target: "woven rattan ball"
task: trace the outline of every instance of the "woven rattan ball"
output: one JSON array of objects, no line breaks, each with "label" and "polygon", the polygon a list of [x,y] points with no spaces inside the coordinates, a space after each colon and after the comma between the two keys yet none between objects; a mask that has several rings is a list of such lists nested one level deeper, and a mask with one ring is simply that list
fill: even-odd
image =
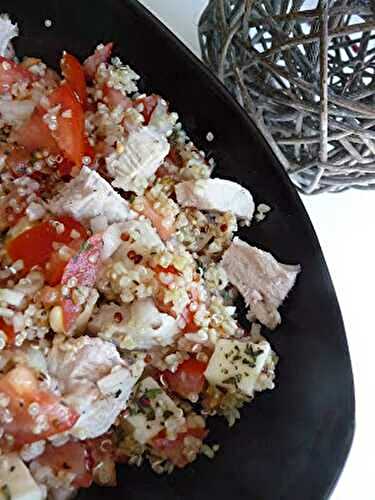
[{"label": "woven rattan ball", "polygon": [[369,0],[210,0],[199,22],[199,33],[203,58],[247,110],[255,120],[298,189],[305,193],[340,192],[351,187],[362,189],[375,189],[375,23],[373,3]]}]

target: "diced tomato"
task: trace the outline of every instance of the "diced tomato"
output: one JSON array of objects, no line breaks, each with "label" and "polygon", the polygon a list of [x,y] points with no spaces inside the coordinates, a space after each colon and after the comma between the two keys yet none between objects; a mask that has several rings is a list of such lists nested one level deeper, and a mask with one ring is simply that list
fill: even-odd
[{"label": "diced tomato", "polygon": [[26,123],[19,128],[16,133],[16,140],[19,145],[24,146],[27,150],[31,152],[45,149],[52,154],[58,154],[59,149],[55,140],[52,136],[49,127],[42,118],[46,114],[46,110],[40,106],[37,106],[34,110],[31,116]]},{"label": "diced tomato", "polygon": [[144,196],[143,201],[143,209],[140,213],[149,219],[159,234],[159,235],[164,241],[169,239],[175,231],[174,223],[172,221],[166,226],[166,221],[164,217],[155,211],[150,202]]},{"label": "diced tomato", "polygon": [[57,126],[56,130],[52,131],[52,135],[66,158],[71,161],[77,166],[81,166],[84,153],[85,144],[84,133],[84,114],[82,106],[71,88],[68,84],[63,84],[56,88],[49,97],[50,107],[61,106],[60,110],[57,116]]},{"label": "diced tomato", "polygon": [[44,453],[36,459],[39,464],[49,466],[56,475],[61,471],[69,472],[75,475],[75,477],[72,484],[77,487],[88,488],[92,483],[93,478],[91,469],[89,453],[84,443],[76,442],[69,442],[61,446],[56,447],[51,444],[47,444]]},{"label": "diced tomato", "polygon": [[10,89],[11,86],[15,83],[24,83],[28,84],[36,80],[38,78],[27,69],[13,61],[4,57],[0,56],[0,94],[7,93]]},{"label": "diced tomato", "polygon": [[119,90],[108,86],[109,85],[104,85],[103,89],[103,93],[104,99],[108,106],[113,109],[117,106],[121,106],[126,110],[133,106],[133,101]]},{"label": "diced tomato", "polygon": [[[92,287],[95,283],[98,271],[101,264],[101,254],[103,243],[101,235],[94,235],[85,242],[83,249],[76,255],[70,259],[64,271],[61,282],[64,286],[71,278],[77,279],[77,286]],[[71,332],[74,326],[74,324],[80,313],[82,308],[80,305],[74,303],[70,297],[65,297],[62,301],[64,328],[65,332]]]},{"label": "diced tomato", "polygon": [[94,79],[98,67],[102,62],[107,62],[111,55],[113,43],[111,42],[104,45],[103,44],[100,48],[96,48],[95,52],[91,55],[85,60],[83,65],[85,74],[90,80]]},{"label": "diced tomato", "polygon": [[4,320],[1,316],[0,319],[0,330],[5,333],[5,334],[7,338],[7,345],[13,345],[14,343],[15,337],[15,333],[12,325],[10,325],[4,321]]},{"label": "diced tomato", "polygon": [[61,60],[61,67],[62,73],[67,82],[72,89],[78,97],[79,101],[83,107],[85,107],[87,98],[86,93],[86,85],[84,73],[83,68],[77,58],[70,54],[65,51]]},{"label": "diced tomato", "polygon": [[179,365],[175,373],[168,370],[164,371],[163,374],[165,380],[170,390],[185,398],[189,398],[192,395],[199,394],[203,389],[205,382],[204,372],[208,364],[195,360],[197,359],[190,358]]},{"label": "diced tomato", "polygon": [[175,440],[167,439],[165,431],[161,431],[152,441],[153,448],[159,453],[161,457],[168,459],[175,465],[181,469],[193,460],[184,454],[184,441],[185,437],[192,436],[202,440],[207,436],[208,432],[205,428],[190,428],[187,432],[178,434]]},{"label": "diced tomato", "polygon": [[47,284],[53,287],[54,286],[58,285],[61,281],[65,268],[67,264],[67,261],[60,258],[58,252],[53,252],[49,260],[46,265],[45,270],[45,277]]},{"label": "diced tomato", "polygon": [[153,94],[152,95],[141,98],[136,100],[136,104],[143,104],[143,110],[140,112],[143,114],[145,126],[149,123],[151,116],[160,98],[160,96]]},{"label": "diced tomato", "polygon": [[[31,369],[24,366],[17,366],[5,375],[0,378],[0,392],[6,394],[10,399],[8,409],[13,418],[9,423],[2,422],[5,434],[9,434],[14,438],[13,449],[17,449],[23,445],[44,439],[54,434],[63,432],[71,428],[78,419],[78,414],[62,402],[60,398],[51,392],[39,389],[39,383],[35,374]],[[29,407],[31,403],[36,403],[38,415],[32,416]],[[44,425],[38,425],[38,419],[44,419]]]},{"label": "diced tomato", "polygon": [[[70,216],[61,216],[54,219],[49,219],[34,226],[15,237],[6,244],[6,248],[9,255],[13,261],[21,259],[24,263],[23,271],[26,273],[34,266],[43,266],[50,258],[54,251],[53,246],[54,242],[66,244],[72,241],[71,231],[76,230],[80,235],[80,237],[85,239],[87,235],[86,229],[78,222]],[[53,221],[56,221],[64,226],[63,231],[59,233]]]},{"label": "diced tomato", "polygon": [[186,324],[183,330],[183,333],[193,333],[197,332],[200,328],[201,327],[197,325],[194,320],[194,314],[190,309],[188,306],[183,313],[182,315],[186,323]]},{"label": "diced tomato", "polygon": [[97,234],[88,239],[83,248],[77,255],[70,259],[65,269],[62,279],[62,283],[66,284],[70,278],[75,278],[78,285],[92,287],[95,283],[98,270],[101,263],[100,259],[103,243],[101,235]]}]

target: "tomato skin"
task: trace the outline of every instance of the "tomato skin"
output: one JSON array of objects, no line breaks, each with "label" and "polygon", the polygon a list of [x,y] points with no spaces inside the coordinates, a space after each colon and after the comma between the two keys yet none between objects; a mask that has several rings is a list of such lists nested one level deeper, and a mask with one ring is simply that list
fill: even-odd
[{"label": "tomato skin", "polygon": [[61,281],[65,268],[67,264],[67,261],[60,258],[58,252],[54,252],[47,263],[45,269],[45,278],[48,285],[52,287],[58,285]]},{"label": "tomato skin", "polygon": [[[84,248],[71,258],[65,268],[61,281],[64,286],[72,278],[77,279],[77,286],[91,287],[95,284],[96,278],[101,262],[100,258],[103,245],[103,241],[101,235],[94,235],[84,244]],[[74,303],[70,297],[65,297],[62,301],[64,328],[66,332],[72,331],[75,322],[81,312],[82,306]]]},{"label": "tomato skin", "polygon": [[67,82],[72,89],[76,94],[80,103],[84,107],[86,107],[87,95],[85,78],[83,68],[77,58],[70,54],[65,51],[61,60],[61,67],[62,73]]},{"label": "tomato skin", "polygon": [[17,63],[10,59],[0,56],[0,94],[7,93],[10,89],[11,86],[15,83],[25,83],[29,84],[37,79],[35,75],[21,65]]},{"label": "tomato skin", "polygon": [[94,79],[98,67],[102,62],[107,62],[111,55],[113,45],[112,41],[100,48],[96,48],[95,52],[87,58],[84,62],[83,66],[86,77],[90,80]]},{"label": "tomato skin", "polygon": [[74,277],[77,281],[78,285],[83,286],[92,287],[95,283],[98,269],[101,263],[100,256],[103,245],[102,236],[97,234],[89,238],[84,245],[87,248],[83,248],[77,255],[70,259],[65,269],[62,279],[62,284],[66,284],[69,279]]},{"label": "tomato skin", "polygon": [[192,436],[202,440],[207,436],[208,432],[205,428],[191,428],[186,431],[188,432],[178,434],[175,440],[167,439],[165,431],[161,431],[152,441],[152,445],[162,457],[170,460],[176,467],[183,468],[191,461],[184,454],[184,438],[188,436]]},{"label": "tomato skin", "polygon": [[93,478],[90,463],[90,457],[85,443],[75,442],[69,442],[61,446],[56,447],[51,444],[47,443],[45,450],[41,456],[37,457],[36,461],[41,465],[49,466],[56,475],[61,471],[65,471],[77,475],[73,481],[73,486],[78,487],[88,488],[92,483]]},{"label": "tomato skin", "polygon": [[54,107],[60,104],[61,108],[57,116],[57,126],[56,130],[52,131],[52,135],[66,158],[78,166],[82,166],[82,160],[84,153],[85,144],[84,133],[84,114],[82,106],[75,94],[69,85],[65,83],[56,88],[49,97],[50,106]]},{"label": "tomato skin", "polygon": [[[39,384],[35,374],[31,369],[24,366],[18,365],[0,379],[0,392],[4,393],[11,399],[8,408],[13,418],[11,422],[6,423],[2,422],[5,433],[13,436],[14,440],[12,448],[17,449],[23,445],[32,443],[48,437],[54,434],[64,432],[72,427],[79,417],[75,411],[62,403],[59,397],[52,393],[39,388]],[[37,434],[33,432],[36,424],[35,418],[30,415],[28,408],[31,403],[37,403],[39,407],[39,415],[43,415],[46,419],[47,427]]]},{"label": "tomato skin", "polygon": [[28,121],[19,128],[16,133],[16,140],[18,144],[25,147],[28,151],[33,152],[33,151],[46,149],[49,153],[54,154],[59,153],[59,149],[55,140],[52,136],[47,124],[44,122],[43,117],[46,113],[46,110],[40,106],[37,105]]},{"label": "tomato skin", "polygon": [[[23,232],[19,235],[11,240],[6,244],[6,248],[9,255],[13,261],[20,259],[24,262],[23,272],[26,273],[34,266],[42,266],[48,261],[54,251],[53,244],[55,242],[66,244],[72,241],[71,232],[77,230],[82,238],[86,238],[87,234],[86,229],[78,222],[70,216],[61,216],[56,218],[44,221]],[[64,232],[58,233],[56,227],[50,221],[56,221],[64,224]]]},{"label": "tomato skin", "polygon": [[15,337],[15,333],[12,325],[10,325],[4,321],[4,320],[1,316],[0,319],[0,330],[4,332],[7,338],[7,343],[5,343],[9,346],[14,344]]},{"label": "tomato skin", "polygon": [[175,373],[170,372],[172,371],[167,370],[163,372],[163,376],[170,390],[178,394],[184,398],[189,398],[190,395],[195,394],[199,394],[203,389],[205,382],[204,372],[208,364],[196,360],[195,358],[190,358],[179,365]]}]

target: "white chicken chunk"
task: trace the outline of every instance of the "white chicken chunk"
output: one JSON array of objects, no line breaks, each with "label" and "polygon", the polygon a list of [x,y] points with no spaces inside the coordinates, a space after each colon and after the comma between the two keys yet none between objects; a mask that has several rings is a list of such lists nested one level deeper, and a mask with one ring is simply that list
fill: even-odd
[{"label": "white chicken chunk", "polygon": [[11,57],[13,51],[11,47],[11,41],[14,37],[18,36],[18,29],[17,24],[13,24],[9,18],[8,14],[0,14],[0,56],[7,57]]},{"label": "white chicken chunk", "polygon": [[210,384],[215,385],[229,389],[239,389],[244,395],[252,396],[256,386],[257,380],[271,353],[271,349],[268,341],[263,341],[257,344],[250,341],[229,339],[222,338],[216,343],[214,352],[210,359],[204,375]]},{"label": "white chicken chunk", "polygon": [[240,218],[251,219],[253,215],[255,207],[252,196],[249,191],[240,185],[231,181],[217,178],[211,179],[204,179],[184,181],[175,186],[177,201],[182,207],[193,207],[202,210],[224,212],[230,212]]},{"label": "white chicken chunk", "polygon": [[48,206],[51,212],[57,215],[66,214],[70,215],[79,221],[92,219],[100,215],[106,217],[108,223],[120,222],[126,220],[135,216],[135,214],[129,207],[128,203],[113,189],[109,183],[96,172],[85,166],[83,166],[78,176],[73,179],[67,184],[63,188],[56,197],[52,199]]},{"label": "white chicken chunk", "polygon": [[131,424],[134,429],[134,436],[135,440],[142,444],[147,443],[159,433],[163,429],[165,429],[167,438],[171,439],[175,439],[175,435],[182,429],[185,424],[185,420],[182,410],[178,408],[174,402],[165,392],[153,378],[147,376],[139,385],[136,392],[133,405],[130,409],[130,416],[127,417],[127,421]]},{"label": "white chicken chunk", "polygon": [[27,467],[22,460],[15,453],[3,455],[0,458],[0,500],[42,500],[44,496],[42,490],[35,481]]},{"label": "white chicken chunk", "polygon": [[130,306],[118,306],[114,304],[103,305],[90,323],[89,328],[92,332],[105,338],[109,338],[120,345],[121,347],[129,350],[138,349],[149,349],[156,346],[165,346],[171,344],[179,332],[177,320],[173,317],[167,314],[159,312],[151,298],[134,301]]},{"label": "white chicken chunk", "polygon": [[281,320],[278,309],[293,286],[300,271],[300,265],[288,265],[279,263],[271,254],[250,245],[238,238],[234,238],[232,244],[224,254],[221,263],[231,284],[237,288],[250,308],[250,319],[257,319],[268,328],[273,329],[279,324]]},{"label": "white chicken chunk", "polygon": [[108,430],[119,414],[125,407],[133,387],[142,373],[144,365],[143,360],[139,360],[132,365],[128,365],[123,361],[114,345],[101,339],[84,336],[75,339],[71,338],[63,342],[55,342],[48,356],[48,363],[49,373],[56,379],[64,400],[78,412],[80,416],[70,433],[80,439],[93,438],[102,434]]},{"label": "white chicken chunk", "polygon": [[109,173],[113,178],[112,185],[127,191],[133,191],[139,194],[143,193],[148,183],[148,181],[155,173],[167,155],[170,147],[166,138],[151,127],[142,127],[130,132],[124,145],[124,151],[120,153],[114,152],[106,159],[107,169]]}]

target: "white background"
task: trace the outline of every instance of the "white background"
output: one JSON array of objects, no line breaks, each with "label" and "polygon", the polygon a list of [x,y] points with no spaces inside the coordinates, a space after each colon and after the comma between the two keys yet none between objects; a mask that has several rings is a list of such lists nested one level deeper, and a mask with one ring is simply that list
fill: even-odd
[{"label": "white background", "polygon": [[[375,395],[375,380],[373,366],[375,366],[375,337],[374,318],[375,304],[374,300],[375,274],[374,262],[375,236],[373,218],[375,211],[375,193],[352,190],[341,194],[329,195],[325,194],[314,197],[303,197],[303,201],[313,223],[324,253],[338,296],[346,328],[354,375],[356,395],[356,432],[352,449],[342,476],[330,500],[375,500],[374,476],[375,472],[375,406],[373,402]],[[194,52],[199,56],[199,47],[197,33],[197,20],[207,0],[140,0],[158,17]]]}]

